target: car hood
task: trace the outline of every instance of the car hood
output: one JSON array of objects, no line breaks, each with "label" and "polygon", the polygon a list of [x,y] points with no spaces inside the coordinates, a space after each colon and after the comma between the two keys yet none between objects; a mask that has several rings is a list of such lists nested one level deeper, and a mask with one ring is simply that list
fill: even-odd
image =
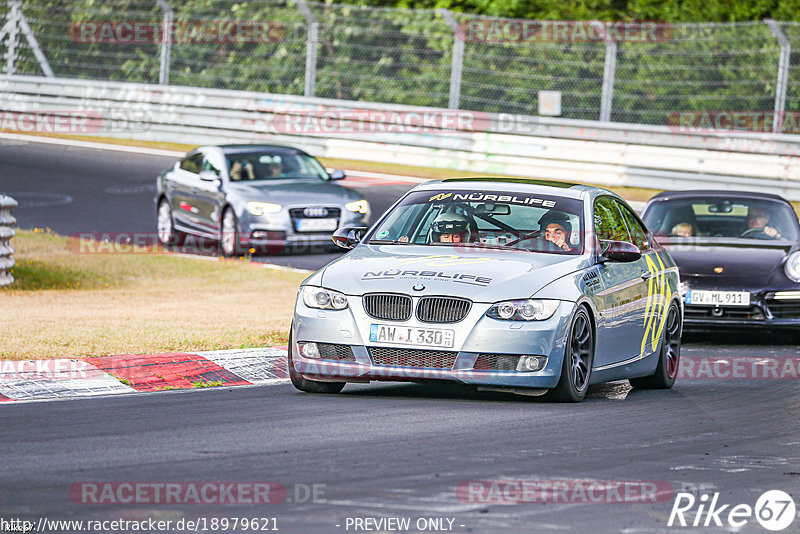
[{"label": "car hood", "polygon": [[[496,302],[501,300],[527,298],[552,281],[580,269],[585,257],[528,252],[413,245],[364,245],[357,247],[349,253],[328,265],[322,272],[321,283],[326,287],[352,295],[374,292],[395,292],[420,295],[443,295],[462,296],[477,302]],[[421,285],[425,288],[417,290],[412,289]]]},{"label": "car hood", "polygon": [[317,204],[324,204],[328,203],[338,205],[354,200],[358,200],[363,197],[356,192],[335,183],[318,180],[300,179],[287,179],[285,180],[277,180],[231,183],[227,185],[229,193],[234,193],[249,201],[262,201],[278,203],[284,205],[289,205],[293,204],[306,205],[310,202]]},{"label": "car hood", "polygon": [[728,285],[739,287],[762,287],[775,276],[781,274],[784,260],[794,245],[787,242],[764,244],[756,244],[749,240],[734,239],[716,242],[698,241],[691,243],[670,241],[662,242],[672,256],[679,268],[681,279],[707,282],[720,287]]}]

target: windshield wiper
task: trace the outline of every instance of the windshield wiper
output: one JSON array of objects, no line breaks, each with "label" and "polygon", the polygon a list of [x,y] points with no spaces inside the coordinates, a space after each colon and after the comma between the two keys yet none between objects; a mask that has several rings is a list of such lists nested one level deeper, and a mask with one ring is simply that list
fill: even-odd
[{"label": "windshield wiper", "polygon": [[368,244],[400,244],[405,245],[412,244],[407,241],[389,240],[375,239],[373,239],[368,242]]}]

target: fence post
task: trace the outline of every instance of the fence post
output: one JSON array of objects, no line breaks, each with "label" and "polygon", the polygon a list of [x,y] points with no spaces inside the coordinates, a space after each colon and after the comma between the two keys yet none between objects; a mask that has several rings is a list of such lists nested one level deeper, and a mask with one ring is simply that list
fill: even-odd
[{"label": "fence post", "polygon": [[780,51],[778,69],[776,84],[776,90],[774,108],[773,129],[773,133],[780,133],[784,122],[785,101],[786,99],[789,61],[791,52],[791,46],[790,42],[778,24],[774,19],[766,19],[765,22],[776,39],[780,47]]},{"label": "fence post", "polygon": [[5,34],[7,38],[7,49],[5,55],[5,73],[13,76],[16,72],[16,63],[18,55],[19,35],[19,23],[21,12],[21,0],[10,0],[9,3],[10,10],[8,14],[8,19],[0,34]]},{"label": "fence post", "polygon": [[11,214],[11,209],[17,206],[17,202],[12,198],[0,193],[0,286],[8,285],[14,282],[13,274],[9,271],[15,266],[14,253],[14,249],[10,242],[11,238],[15,235],[14,225],[16,224],[16,220]]},{"label": "fence post", "polygon": [[444,19],[453,32],[454,36],[453,53],[452,52],[450,87],[448,109],[459,109],[461,88],[464,50],[464,39],[459,36],[459,32],[458,23],[452,13],[448,9],[441,8],[436,10]]},{"label": "fence post", "polygon": [[315,93],[316,77],[317,53],[319,34],[319,24],[305,0],[295,0],[295,3],[305,19],[308,27],[305,77],[304,90],[304,96],[309,97],[313,97]]},{"label": "fence post", "polygon": [[172,10],[165,0],[155,0],[163,12],[162,39],[160,50],[160,58],[159,85],[169,85],[169,77],[171,57],[171,47],[173,35],[173,28],[174,14]]},{"label": "fence post", "polygon": [[607,38],[606,43],[604,70],[602,87],[600,117],[599,121],[606,122],[610,122],[611,118],[612,105],[615,76],[617,57],[617,42]]}]

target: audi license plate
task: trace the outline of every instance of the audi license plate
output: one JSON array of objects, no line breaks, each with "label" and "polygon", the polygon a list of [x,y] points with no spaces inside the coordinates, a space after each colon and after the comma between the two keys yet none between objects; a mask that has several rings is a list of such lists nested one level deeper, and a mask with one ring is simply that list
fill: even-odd
[{"label": "audi license plate", "polygon": [[746,307],[750,305],[750,292],[723,291],[689,290],[686,295],[686,304],[697,305],[730,306],[739,306]]},{"label": "audi license plate", "polygon": [[454,344],[454,330],[422,328],[405,327],[377,324],[371,324],[370,337],[370,342],[382,342],[405,345],[448,348],[452,348]]},{"label": "audi license plate", "polygon": [[307,219],[298,219],[296,222],[296,231],[301,232],[330,231],[336,230],[338,226],[338,220],[334,218],[320,218],[318,219],[311,218]]}]

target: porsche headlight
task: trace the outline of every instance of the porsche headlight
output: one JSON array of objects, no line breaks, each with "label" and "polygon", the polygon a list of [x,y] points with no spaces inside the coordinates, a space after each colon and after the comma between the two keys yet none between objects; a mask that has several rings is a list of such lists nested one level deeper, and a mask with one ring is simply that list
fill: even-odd
[{"label": "porsche headlight", "polygon": [[272,214],[280,212],[283,207],[279,204],[270,203],[262,202],[248,202],[247,207],[249,213],[256,216],[261,216],[267,214]]},{"label": "porsche headlight", "polygon": [[555,312],[558,307],[559,301],[555,300],[526,299],[520,300],[505,301],[494,304],[487,313],[487,316],[495,319],[517,321],[536,321],[549,319]]},{"label": "porsche headlight", "polygon": [[368,202],[365,200],[360,200],[345,204],[345,209],[349,211],[358,213],[365,214],[369,213],[370,208]]},{"label": "porsche headlight", "polygon": [[800,282],[800,251],[796,251],[790,255],[787,259],[785,266],[785,271],[787,276],[792,280],[796,282]]},{"label": "porsche headlight", "polygon": [[324,309],[341,310],[348,307],[347,297],[343,294],[339,292],[324,288],[315,286],[303,286],[301,289],[302,298],[305,305],[311,308]]}]

